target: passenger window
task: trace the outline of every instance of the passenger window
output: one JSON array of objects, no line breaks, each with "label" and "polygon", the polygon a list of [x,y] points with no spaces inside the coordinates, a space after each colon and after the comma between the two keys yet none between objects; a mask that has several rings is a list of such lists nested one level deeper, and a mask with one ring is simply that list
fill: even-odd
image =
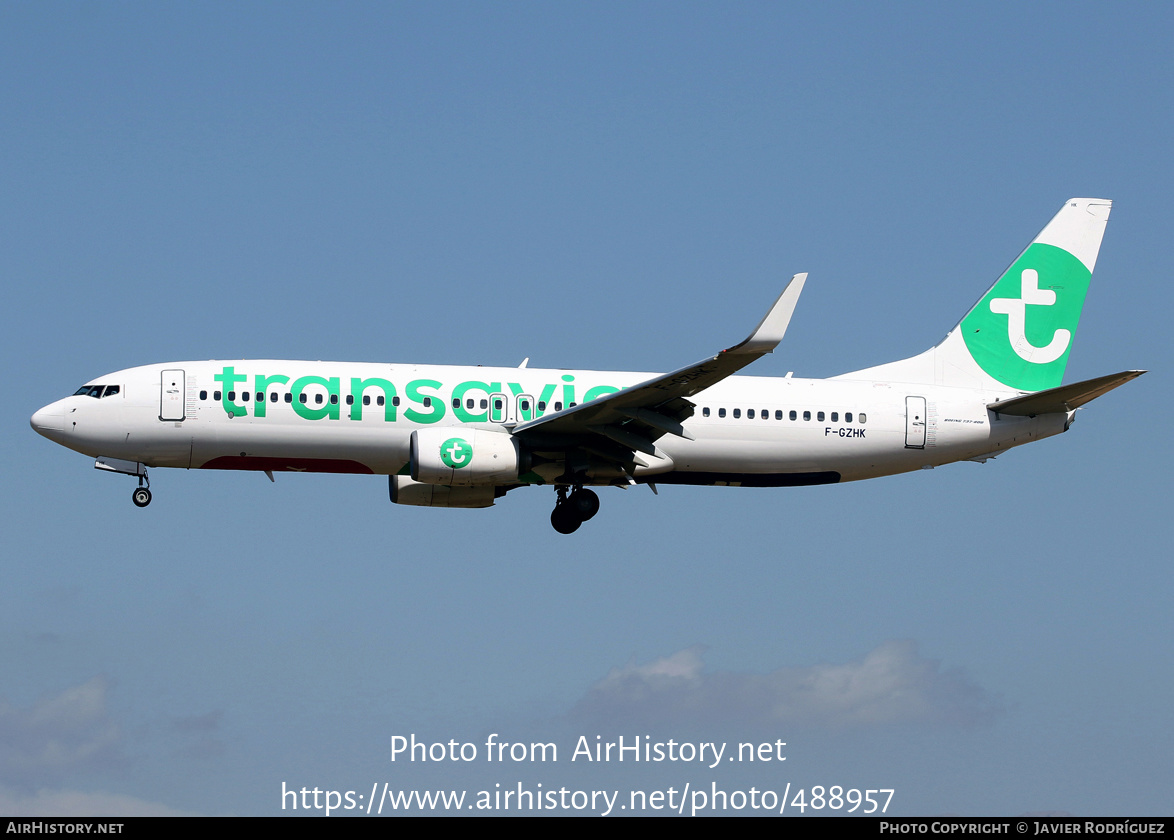
[{"label": "passenger window", "polygon": [[[500,399],[494,399],[494,411],[501,411],[503,408],[503,401]],[[539,406],[542,407],[544,403],[539,403]]]},{"label": "passenger window", "polygon": [[554,405],[556,413],[562,410],[563,406],[562,402],[560,401],[556,401]]},{"label": "passenger window", "polygon": [[299,396],[299,400],[301,404],[306,404],[308,401],[307,395],[305,393],[301,393]]},{"label": "passenger window", "polygon": [[206,401],[208,396],[206,390],[201,390],[199,393],[199,399],[202,401]]},{"label": "passenger window", "polygon": [[519,407],[521,411],[530,411],[530,404],[528,400],[522,400]]},{"label": "passenger window", "polygon": [[704,407],[703,410],[703,416],[705,417],[709,417],[710,415],[710,408],[708,407]]},{"label": "passenger window", "polygon": [[228,391],[228,402],[236,402],[236,391]]},{"label": "passenger window", "polygon": [[576,402],[570,402],[568,408],[574,408],[577,404]]},{"label": "passenger window", "polygon": [[738,420],[741,416],[741,410],[740,408],[737,408],[733,409],[733,417]]},{"label": "passenger window", "polygon": [[319,393],[315,395],[315,404],[322,404],[324,400],[322,395],[323,394]]},{"label": "passenger window", "polygon": [[806,421],[810,421],[811,419],[811,413],[808,409],[803,412],[803,420]]},{"label": "passenger window", "polygon": [[362,399],[362,404],[365,406],[369,406],[371,401],[370,395],[364,395]]},{"label": "passenger window", "polygon": [[[392,398],[392,406],[400,406],[400,399],[397,395]],[[385,400],[384,396],[377,396],[377,404],[381,406],[384,405]]]},{"label": "passenger window", "polygon": [[473,409],[475,406],[475,400],[472,398],[467,398],[466,403],[466,409]]},{"label": "passenger window", "polygon": [[265,402],[265,397],[264,392],[258,391],[256,394],[256,401],[261,402]]},{"label": "passenger window", "polygon": [[719,408],[718,413],[719,418],[725,418],[726,416],[726,410],[723,406],[722,408]]},{"label": "passenger window", "polygon": [[248,402],[250,398],[250,392],[241,392],[241,398],[242,402]]},{"label": "passenger window", "polygon": [[452,405],[454,409],[459,409],[460,407],[460,399],[455,397],[452,401]]},{"label": "passenger window", "polygon": [[[383,406],[385,403],[385,397],[381,395],[376,398],[376,402],[378,406]],[[398,396],[393,399],[393,405],[398,405]],[[366,397],[367,402],[364,403],[369,405],[369,397]]]},{"label": "passenger window", "polygon": [[213,395],[214,400],[218,402],[221,401],[222,395],[222,391],[216,390]]},{"label": "passenger window", "polygon": [[756,415],[754,409],[749,409],[747,412],[747,418],[750,419],[755,419]]},{"label": "passenger window", "polygon": [[839,416],[837,412],[832,412],[830,416],[831,423],[832,422],[838,422],[838,420]]},{"label": "passenger window", "polygon": [[778,420],[782,420],[783,418],[783,414],[782,410],[776,410],[775,415],[775,419]]},{"label": "passenger window", "polygon": [[339,398],[337,394],[330,394],[330,403],[333,405],[337,405],[339,401]]},{"label": "passenger window", "polygon": [[277,392],[270,392],[270,402],[274,403],[278,402],[279,396]]},{"label": "passenger window", "polygon": [[760,412],[761,419],[765,420],[769,419],[769,411],[764,409]]},{"label": "passenger window", "polygon": [[287,404],[292,403],[293,398],[291,392],[287,392],[284,396],[284,400]]},{"label": "passenger window", "polygon": [[431,407],[432,402],[431,397],[427,396],[423,398],[422,404],[426,408]]},{"label": "passenger window", "polygon": [[789,418],[792,422],[793,421],[797,420],[797,412],[794,410],[790,410],[789,413]]},{"label": "passenger window", "polygon": [[[546,409],[546,405],[547,405],[545,401],[539,401],[537,405],[539,411],[544,412]],[[495,401],[495,410],[500,410],[501,408],[500,401]]]},{"label": "passenger window", "polygon": [[825,418],[825,414],[822,410],[817,413],[817,421],[819,422],[823,422]]},{"label": "passenger window", "polygon": [[864,424],[866,421],[866,414],[862,412],[857,414],[859,424]]},{"label": "passenger window", "polygon": [[487,409],[488,407],[488,400],[486,399],[481,399],[480,402],[480,408],[483,409]]},{"label": "passenger window", "polygon": [[852,421],[852,413],[850,412],[846,412],[844,416],[846,424],[847,423],[851,423]]}]

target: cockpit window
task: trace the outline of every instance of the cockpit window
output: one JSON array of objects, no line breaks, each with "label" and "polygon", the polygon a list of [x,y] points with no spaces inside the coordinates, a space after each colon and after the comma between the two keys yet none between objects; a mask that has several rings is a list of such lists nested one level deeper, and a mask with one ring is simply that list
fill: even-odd
[{"label": "cockpit window", "polygon": [[109,397],[120,393],[120,386],[116,385],[99,385],[84,385],[75,392],[73,396],[89,396],[95,398]]}]

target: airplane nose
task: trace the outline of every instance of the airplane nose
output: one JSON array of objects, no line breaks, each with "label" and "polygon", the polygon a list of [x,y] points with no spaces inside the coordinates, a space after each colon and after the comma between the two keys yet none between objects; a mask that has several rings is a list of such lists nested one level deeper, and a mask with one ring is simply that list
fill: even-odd
[{"label": "airplane nose", "polygon": [[65,427],[64,408],[60,401],[44,407],[33,414],[30,420],[31,427],[39,433],[47,437],[62,433]]}]

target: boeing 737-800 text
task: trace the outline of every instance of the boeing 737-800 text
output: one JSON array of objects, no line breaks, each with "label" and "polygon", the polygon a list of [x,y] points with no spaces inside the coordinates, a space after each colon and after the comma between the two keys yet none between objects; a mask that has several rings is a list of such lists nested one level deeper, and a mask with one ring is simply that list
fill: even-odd
[{"label": "boeing 737-800 text", "polygon": [[408,505],[479,508],[526,484],[554,486],[557,502],[550,521],[559,532],[570,533],[597,513],[600,499],[590,486],[679,484],[768,487],[826,484],[877,477],[964,460],[985,460],[1007,449],[1068,430],[1078,407],[1145,372],[1127,371],[1069,385],[1060,384],[1110,211],[1108,200],[1071,199],[941,343],[918,356],[822,380],[732,376],[775,347],[783,337],[807,275],[794,276],[755,331],[742,343],[668,374],[566,370],[260,360],[177,362],[131,368],[100,377],[33,414],[31,425],[40,435],[96,459],[98,469],[138,476],[133,502],[143,508],[151,501],[147,467],[165,467],[264,471],[388,474],[392,502]]}]

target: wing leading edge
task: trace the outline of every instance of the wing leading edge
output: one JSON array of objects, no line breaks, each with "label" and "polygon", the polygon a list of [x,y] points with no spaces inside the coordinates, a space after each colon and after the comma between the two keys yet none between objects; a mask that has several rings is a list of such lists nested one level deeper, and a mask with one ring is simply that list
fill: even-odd
[{"label": "wing leading edge", "polygon": [[744,341],[696,363],[580,405],[520,425],[512,432],[536,450],[580,450],[620,465],[630,477],[636,466],[649,466],[636,452],[658,459],[663,457],[655,448],[655,441],[665,433],[692,439],[682,424],[693,414],[694,404],[687,399],[706,389],[774,350],[784,336],[807,276],[803,273],[794,275],[755,330]]}]

